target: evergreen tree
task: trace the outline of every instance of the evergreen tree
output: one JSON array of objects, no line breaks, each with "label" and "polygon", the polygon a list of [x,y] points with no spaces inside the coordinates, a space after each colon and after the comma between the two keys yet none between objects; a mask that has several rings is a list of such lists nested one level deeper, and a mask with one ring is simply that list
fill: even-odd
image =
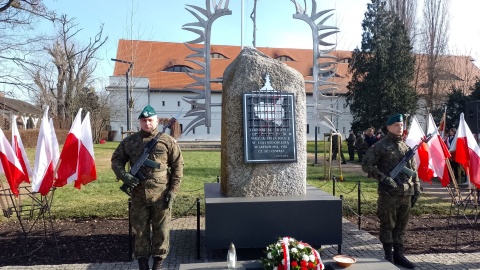
[{"label": "evergreen tree", "polygon": [[465,111],[465,103],[471,100],[470,98],[464,94],[462,90],[457,88],[453,88],[451,92],[447,95],[449,96],[445,105],[447,109],[446,118],[446,126],[447,130],[453,127],[457,128],[459,123],[460,115],[462,113]]},{"label": "evergreen tree", "polygon": [[472,91],[470,95],[469,94],[469,99],[472,101],[480,100],[480,78],[478,77],[477,76],[475,83],[470,89]]},{"label": "evergreen tree", "polygon": [[369,127],[378,128],[384,126],[387,119],[392,115],[398,113],[407,113],[411,115],[415,114],[418,97],[412,85],[415,64],[410,41],[403,25],[397,15],[386,10],[384,1],[372,0],[372,3],[368,5],[362,25],[363,30],[362,37],[361,50],[357,48],[353,51],[352,60],[349,66],[349,71],[353,76],[347,87],[348,91],[347,103],[350,107],[353,118],[352,126],[354,130],[364,130]]}]

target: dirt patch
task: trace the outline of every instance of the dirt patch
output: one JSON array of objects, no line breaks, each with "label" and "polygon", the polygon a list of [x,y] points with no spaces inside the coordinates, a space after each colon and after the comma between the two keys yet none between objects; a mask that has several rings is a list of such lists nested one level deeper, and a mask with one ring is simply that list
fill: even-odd
[{"label": "dirt patch", "polygon": [[[435,216],[411,217],[407,229],[405,244],[406,254],[452,253],[459,252],[478,252],[480,249],[480,226],[479,222],[475,223],[475,216],[468,216],[453,217]],[[374,216],[362,217],[361,225],[361,229],[366,231],[378,237],[379,233],[379,225],[378,218]],[[358,218],[348,218],[353,224],[358,224]]]},{"label": "dirt patch", "polygon": [[57,241],[57,246],[55,243],[50,223],[45,223],[46,229],[45,231],[43,223],[39,223],[34,226],[31,233],[26,238],[18,222],[9,221],[0,223],[0,237],[2,240],[0,247],[0,266],[13,265],[26,265],[88,263],[115,262],[128,261],[128,255],[129,251],[128,242],[128,220],[124,219],[93,219],[89,220],[67,220],[55,221],[53,224]]}]

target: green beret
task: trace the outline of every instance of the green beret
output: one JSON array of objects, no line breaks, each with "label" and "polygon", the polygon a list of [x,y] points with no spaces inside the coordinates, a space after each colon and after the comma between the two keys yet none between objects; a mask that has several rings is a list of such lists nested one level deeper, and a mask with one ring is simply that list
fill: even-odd
[{"label": "green beret", "polygon": [[394,123],[399,122],[403,122],[403,115],[401,114],[397,114],[392,116],[387,120],[387,121],[386,125],[388,126],[393,124]]},{"label": "green beret", "polygon": [[147,105],[140,114],[138,118],[138,119],[151,117],[152,116],[156,115],[156,113],[154,109],[149,105]]}]

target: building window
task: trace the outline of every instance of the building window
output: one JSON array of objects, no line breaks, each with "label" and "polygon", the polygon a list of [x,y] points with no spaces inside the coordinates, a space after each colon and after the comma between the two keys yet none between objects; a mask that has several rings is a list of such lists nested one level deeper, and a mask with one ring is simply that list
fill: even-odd
[{"label": "building window", "polygon": [[181,106],[180,101],[177,101],[177,106],[180,107]]},{"label": "building window", "polygon": [[162,101],[162,106],[165,106],[165,101]]},{"label": "building window", "polygon": [[170,66],[163,70],[163,71],[170,72],[187,72],[187,68],[191,68],[190,67],[183,65],[172,65],[174,66]]},{"label": "building window", "polygon": [[291,57],[284,55],[277,57],[276,60],[288,62],[289,61],[294,61]]},{"label": "building window", "polygon": [[195,134],[195,128],[192,129],[192,134]]},{"label": "building window", "polygon": [[345,58],[340,60],[339,59],[338,63],[345,63],[349,64],[351,62],[351,58]]},{"label": "building window", "polygon": [[179,124],[180,130],[180,134],[183,134],[183,124]]},{"label": "building window", "polygon": [[212,59],[227,59],[227,57],[222,54],[218,53],[211,53],[210,55]]},{"label": "building window", "polygon": [[192,104],[191,107],[191,109],[194,109],[195,107],[196,106]]},{"label": "building window", "polygon": [[307,134],[309,134],[309,124],[308,123],[306,128],[307,130]]}]

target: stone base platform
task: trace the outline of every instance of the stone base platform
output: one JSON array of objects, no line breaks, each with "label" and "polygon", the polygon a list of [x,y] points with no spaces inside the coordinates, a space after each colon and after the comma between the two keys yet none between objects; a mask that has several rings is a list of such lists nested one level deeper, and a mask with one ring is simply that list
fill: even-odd
[{"label": "stone base platform", "polygon": [[279,237],[289,236],[301,241],[308,243],[314,247],[325,245],[342,244],[342,200],[312,186],[307,186],[307,194],[298,196],[252,197],[225,197],[220,192],[220,183],[208,183],[204,185],[205,193],[205,244],[207,249],[226,249],[231,242],[238,248],[263,248],[277,241]]},{"label": "stone base platform", "polygon": [[[399,268],[382,258],[357,258],[357,262],[354,264],[348,267],[348,270],[399,270]],[[180,264],[179,270],[189,270],[212,269],[228,269],[226,260],[225,262],[212,262],[204,263],[184,264]],[[249,260],[251,261],[238,261],[236,265],[235,269],[244,270],[259,270],[264,269],[259,261]],[[330,259],[323,262],[326,270],[347,269],[337,265],[334,261]]]}]

